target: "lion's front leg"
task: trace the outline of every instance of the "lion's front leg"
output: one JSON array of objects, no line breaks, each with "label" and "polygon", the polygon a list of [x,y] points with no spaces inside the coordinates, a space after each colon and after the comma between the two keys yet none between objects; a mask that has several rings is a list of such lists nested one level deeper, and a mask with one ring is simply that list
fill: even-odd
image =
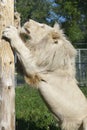
[{"label": "lion's front leg", "polygon": [[19,35],[18,31],[15,27],[11,26],[9,27],[7,27],[3,33],[3,37],[4,37],[10,40],[10,43],[13,48],[14,48],[17,55],[20,61],[24,68],[24,70],[23,70],[25,73],[27,82],[34,83],[39,80],[41,79],[38,77],[38,72],[39,72],[35,63],[34,58],[33,58],[31,53],[29,49],[30,48],[27,48],[21,39]]}]

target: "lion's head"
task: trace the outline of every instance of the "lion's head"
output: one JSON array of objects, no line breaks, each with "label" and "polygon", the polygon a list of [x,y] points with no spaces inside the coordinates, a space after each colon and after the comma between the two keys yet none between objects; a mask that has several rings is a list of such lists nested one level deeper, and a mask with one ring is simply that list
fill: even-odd
[{"label": "lion's head", "polygon": [[45,71],[45,70],[48,71],[60,70],[67,71],[72,71],[71,73],[75,74],[75,61],[76,51],[70,42],[66,37],[62,30],[60,28],[59,24],[57,23],[53,26],[55,27],[51,27],[45,24],[42,24],[32,20],[29,20],[28,22],[24,24],[23,28],[25,31],[30,37],[29,43],[31,46],[31,48],[33,55],[35,58],[37,66],[41,68]]}]

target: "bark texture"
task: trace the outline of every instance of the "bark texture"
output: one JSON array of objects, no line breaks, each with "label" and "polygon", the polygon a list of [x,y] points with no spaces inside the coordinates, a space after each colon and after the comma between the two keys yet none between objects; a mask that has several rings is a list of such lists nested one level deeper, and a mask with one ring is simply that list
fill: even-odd
[{"label": "bark texture", "polygon": [[14,23],[14,0],[0,0],[0,130],[15,130],[15,96],[14,79],[14,58],[13,53],[9,44],[10,43],[2,39],[2,33],[5,28],[6,27],[10,25],[13,25]]}]

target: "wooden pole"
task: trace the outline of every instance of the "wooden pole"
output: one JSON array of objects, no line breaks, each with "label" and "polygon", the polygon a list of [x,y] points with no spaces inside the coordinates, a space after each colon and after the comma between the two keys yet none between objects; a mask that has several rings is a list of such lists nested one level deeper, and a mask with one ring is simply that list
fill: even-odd
[{"label": "wooden pole", "polygon": [[8,42],[2,39],[2,33],[6,26],[13,25],[14,21],[14,0],[0,0],[0,130],[15,130],[15,96],[14,79],[14,58],[13,53],[10,46]]}]

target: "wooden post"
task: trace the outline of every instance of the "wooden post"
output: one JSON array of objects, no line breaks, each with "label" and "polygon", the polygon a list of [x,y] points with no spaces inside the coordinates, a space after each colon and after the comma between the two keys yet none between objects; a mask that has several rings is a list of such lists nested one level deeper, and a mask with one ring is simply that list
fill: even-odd
[{"label": "wooden post", "polygon": [[14,0],[0,0],[0,130],[15,130],[15,96],[14,79],[14,58],[13,53],[10,46],[8,42],[2,39],[2,33],[6,26],[13,25],[14,21]]}]

